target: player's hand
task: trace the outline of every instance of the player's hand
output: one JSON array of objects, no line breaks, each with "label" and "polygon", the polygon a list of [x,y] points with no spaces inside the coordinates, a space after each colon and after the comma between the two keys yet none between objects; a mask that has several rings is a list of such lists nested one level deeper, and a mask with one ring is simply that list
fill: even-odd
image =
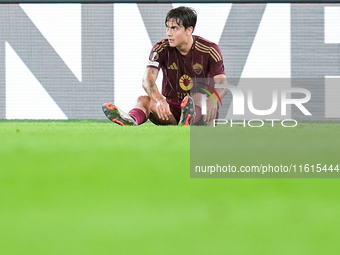
[{"label": "player's hand", "polygon": [[156,106],[158,117],[163,120],[169,120],[169,115],[170,117],[171,113],[169,105],[166,101],[165,99],[158,100]]},{"label": "player's hand", "polygon": [[207,113],[204,117],[204,122],[208,123],[214,119],[216,118],[217,109],[217,105],[216,107],[215,103],[211,97],[209,97],[207,101]]}]

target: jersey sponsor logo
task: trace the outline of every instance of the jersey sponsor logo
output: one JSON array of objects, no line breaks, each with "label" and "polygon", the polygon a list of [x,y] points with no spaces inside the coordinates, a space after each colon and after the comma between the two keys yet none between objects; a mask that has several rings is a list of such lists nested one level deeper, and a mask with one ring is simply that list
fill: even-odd
[{"label": "jersey sponsor logo", "polygon": [[180,78],[179,83],[180,87],[184,90],[186,91],[190,90],[193,86],[193,82],[191,78],[190,76],[189,78],[189,76],[185,74]]},{"label": "jersey sponsor logo", "polygon": [[173,70],[178,70],[178,68],[175,62],[171,64],[171,65],[167,68]]},{"label": "jersey sponsor logo", "polygon": [[152,60],[148,61],[148,65],[151,65],[157,67],[159,66],[159,62],[151,61]]},{"label": "jersey sponsor logo", "polygon": [[202,72],[203,68],[201,64],[197,63],[193,65],[193,69],[196,74],[198,75]]},{"label": "jersey sponsor logo", "polygon": [[149,59],[151,61],[157,61],[159,57],[158,53],[155,51],[151,53]]},{"label": "jersey sponsor logo", "polygon": [[183,92],[185,93],[181,92],[177,92],[177,95],[178,99],[182,100],[187,96],[191,96],[191,93],[189,92]]}]

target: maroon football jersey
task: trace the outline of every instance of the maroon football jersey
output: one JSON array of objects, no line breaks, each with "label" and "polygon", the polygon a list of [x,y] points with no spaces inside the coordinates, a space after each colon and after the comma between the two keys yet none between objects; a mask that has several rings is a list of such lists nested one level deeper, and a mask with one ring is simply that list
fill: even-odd
[{"label": "maroon football jersey", "polygon": [[225,74],[222,55],[218,45],[201,37],[193,35],[193,45],[187,55],[183,55],[174,47],[170,47],[168,39],[164,39],[154,45],[151,51],[147,67],[162,69],[163,75],[162,93],[166,98],[173,99],[180,101],[187,95],[196,93],[196,85],[206,78],[212,78],[217,75],[221,74]]}]

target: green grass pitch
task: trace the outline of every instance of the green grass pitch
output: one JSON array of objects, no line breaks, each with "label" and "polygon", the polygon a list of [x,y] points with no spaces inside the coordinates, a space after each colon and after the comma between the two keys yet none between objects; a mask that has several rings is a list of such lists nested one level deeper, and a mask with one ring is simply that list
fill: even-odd
[{"label": "green grass pitch", "polygon": [[[185,127],[161,127],[148,123],[138,127],[118,127],[108,121],[0,121],[0,254],[73,254],[170,254],[269,254],[307,254],[339,254],[340,194],[339,179],[200,179],[190,178],[190,129]],[[339,141],[340,123],[308,123],[291,131],[324,135],[329,134]],[[232,131],[234,140],[253,130],[237,128]],[[283,128],[270,129],[270,134],[279,140]],[[304,146],[305,154],[313,150],[313,146]],[[334,143],[334,150],[339,150],[338,143]]]}]

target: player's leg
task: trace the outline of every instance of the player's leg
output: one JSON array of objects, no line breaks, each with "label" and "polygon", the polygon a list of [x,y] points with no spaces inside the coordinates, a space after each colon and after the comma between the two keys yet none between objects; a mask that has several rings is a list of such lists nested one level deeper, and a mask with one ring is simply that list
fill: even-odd
[{"label": "player's leg", "polygon": [[177,125],[180,115],[180,106],[172,103],[171,101],[167,100],[166,100],[169,105],[170,111],[172,114],[170,115],[168,120],[164,120],[160,119],[157,113],[156,104],[157,103],[152,100],[150,100],[149,109],[149,118],[154,124],[159,125]]},{"label": "player's leg", "polygon": [[[140,125],[144,123],[148,119],[149,119],[156,124],[161,125],[176,125],[178,121],[176,119],[173,115],[170,115],[168,120],[162,120],[158,117],[156,107],[156,103],[147,96],[140,96],[137,100],[136,107],[130,110],[128,114],[123,111],[116,106],[110,103],[105,103],[102,108],[105,116],[115,123],[123,126],[128,125]],[[171,106],[170,109],[171,111]]]},{"label": "player's leg", "polygon": [[102,107],[102,109],[107,118],[113,122],[122,126],[129,125],[137,125],[135,119],[128,114],[123,111],[116,106],[110,103],[105,103]]},{"label": "player's leg", "polygon": [[212,121],[208,123],[204,122],[202,116],[202,98],[205,98],[205,96],[199,93],[197,93],[192,96],[186,96],[183,100],[181,105],[182,111],[181,117],[179,123],[181,125],[186,125],[184,126],[193,125],[213,125],[213,121]]},{"label": "player's leg", "polygon": [[[204,125],[213,126],[214,124],[214,120],[212,120],[209,122],[204,122],[204,119],[202,113],[202,99],[206,99],[206,95],[205,94],[197,93],[192,96],[195,106],[195,117],[193,121],[193,124],[196,125]],[[217,112],[215,117],[215,119],[218,114],[218,112]]]},{"label": "player's leg", "polygon": [[193,124],[194,123],[195,113],[195,106],[193,98],[191,96],[187,96],[182,100],[181,107],[181,115],[180,119],[179,124],[180,125],[188,126]]},{"label": "player's leg", "polygon": [[[140,96],[137,101],[136,107],[129,112],[129,116],[130,115],[135,119],[138,124],[144,122],[148,119],[157,125],[176,125],[178,121],[176,119],[173,114],[170,115],[168,120],[163,120],[158,117],[156,106],[156,102],[152,100],[151,100],[149,96]],[[174,112],[170,104],[170,112]]]},{"label": "player's leg", "polygon": [[149,96],[145,95],[141,96],[139,96],[136,103],[135,108],[134,108],[129,111],[129,115],[133,117],[136,121],[137,125],[140,125],[147,121],[148,117],[149,119],[150,111],[150,104],[151,100],[150,100]]},{"label": "player's leg", "polygon": [[107,118],[116,123],[123,126],[128,125],[140,125],[144,123],[148,118],[149,117],[150,109],[149,111],[150,100],[148,96],[140,96],[137,100],[136,107],[131,110],[127,113],[126,113],[120,109],[116,106],[110,103],[105,103],[102,107],[103,111]]}]

